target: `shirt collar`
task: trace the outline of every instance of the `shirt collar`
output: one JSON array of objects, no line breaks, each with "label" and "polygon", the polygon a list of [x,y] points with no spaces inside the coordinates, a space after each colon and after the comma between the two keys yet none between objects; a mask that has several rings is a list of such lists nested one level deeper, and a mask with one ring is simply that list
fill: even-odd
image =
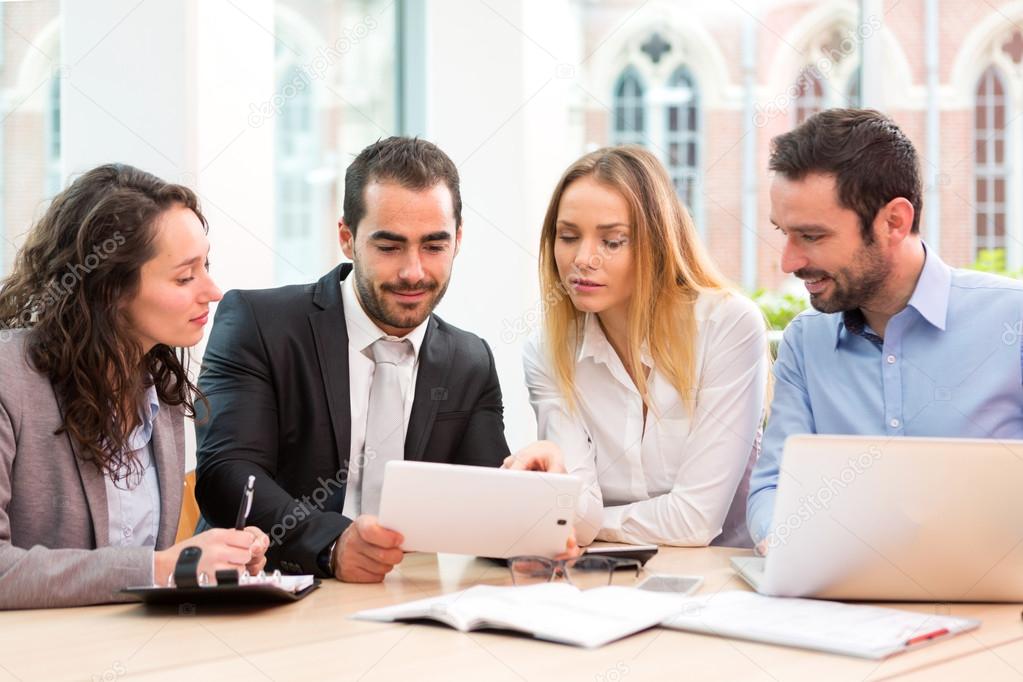
[{"label": "shirt collar", "polygon": [[[941,331],[945,330],[946,326],[951,284],[951,269],[942,261],[938,255],[928,249],[926,243],[922,242],[925,254],[924,263],[914,291],[906,305],[914,309],[929,323]],[[839,317],[835,341],[835,348],[839,345],[844,332],[864,336],[869,333],[864,316],[860,309],[843,312]]]},{"label": "shirt collar", "polygon": [[942,331],[946,330],[946,326],[951,284],[951,270],[936,254],[929,251],[924,243],[925,261],[914,292],[907,305],[913,308],[932,325]]},{"label": "shirt collar", "polygon": [[[610,355],[615,353],[600,324],[597,315],[592,313],[586,313],[583,326],[583,334],[577,357],[577,362],[590,357],[596,362],[600,362],[604,364],[609,364]],[[641,361],[648,367],[653,367],[653,362],[648,345],[644,342],[641,352]]]},{"label": "shirt collar", "polygon": [[145,400],[140,408],[140,414],[142,422],[128,437],[128,447],[130,451],[138,450],[148,445],[152,437],[156,417],[160,409],[158,394],[155,385],[151,385],[146,389]]},{"label": "shirt collar", "polygon": [[[380,338],[391,336],[379,328],[373,320],[368,316],[357,297],[354,284],[356,274],[352,272],[341,282],[342,300],[350,346],[365,354],[369,353],[369,347]],[[412,343],[414,359],[418,360],[419,351],[425,336],[429,321],[429,316],[423,322],[403,337]]]}]

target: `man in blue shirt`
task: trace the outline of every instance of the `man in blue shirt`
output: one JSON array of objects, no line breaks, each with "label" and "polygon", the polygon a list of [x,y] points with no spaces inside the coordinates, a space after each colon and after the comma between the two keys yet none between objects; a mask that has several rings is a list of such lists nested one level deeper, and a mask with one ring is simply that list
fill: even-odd
[{"label": "man in blue shirt", "polygon": [[771,222],[786,236],[781,269],[805,281],[812,308],[799,316],[786,328],[774,369],[774,394],[760,458],[751,477],[747,516],[750,532],[762,554],[773,545],[772,518],[784,442],[789,435],[806,433],[1023,439],[1023,374],[1020,337],[1023,333],[1023,283],[989,274],[949,268],[919,236],[922,191],[917,156],[911,142],[890,119],[872,110],[834,109],[817,114],[792,131],[772,140]]}]

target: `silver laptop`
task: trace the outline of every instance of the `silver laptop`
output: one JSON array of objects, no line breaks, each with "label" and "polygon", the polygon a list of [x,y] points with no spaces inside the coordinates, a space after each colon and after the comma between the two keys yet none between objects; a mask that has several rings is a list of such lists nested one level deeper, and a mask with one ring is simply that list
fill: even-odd
[{"label": "silver laptop", "polygon": [[758,593],[775,596],[868,600],[921,601],[1023,601],[1023,441],[893,437],[802,435],[790,437],[784,446],[767,557],[735,557],[731,564]]}]

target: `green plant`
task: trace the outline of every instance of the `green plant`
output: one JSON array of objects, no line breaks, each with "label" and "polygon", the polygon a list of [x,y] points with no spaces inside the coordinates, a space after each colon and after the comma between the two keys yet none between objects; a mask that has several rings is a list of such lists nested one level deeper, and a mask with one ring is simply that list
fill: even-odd
[{"label": "green plant", "polygon": [[996,248],[994,249],[982,249],[978,252],[976,260],[968,267],[972,269],[1017,279],[1023,279],[1023,269],[1007,270],[1006,253],[1004,248]]},{"label": "green plant", "polygon": [[807,308],[809,302],[800,296],[789,293],[779,293],[760,288],[753,293],[751,298],[759,306],[772,330],[782,331],[794,317]]}]

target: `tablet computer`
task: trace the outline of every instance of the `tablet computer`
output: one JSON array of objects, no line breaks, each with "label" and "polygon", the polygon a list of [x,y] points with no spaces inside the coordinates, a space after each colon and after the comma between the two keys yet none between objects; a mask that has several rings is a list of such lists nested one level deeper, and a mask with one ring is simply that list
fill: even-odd
[{"label": "tablet computer", "polygon": [[425,462],[391,461],[386,464],[379,514],[379,524],[402,534],[405,541],[402,547],[405,551],[439,552],[499,558],[528,555],[552,557],[564,552],[572,526],[581,485],[579,479],[571,475]]}]

